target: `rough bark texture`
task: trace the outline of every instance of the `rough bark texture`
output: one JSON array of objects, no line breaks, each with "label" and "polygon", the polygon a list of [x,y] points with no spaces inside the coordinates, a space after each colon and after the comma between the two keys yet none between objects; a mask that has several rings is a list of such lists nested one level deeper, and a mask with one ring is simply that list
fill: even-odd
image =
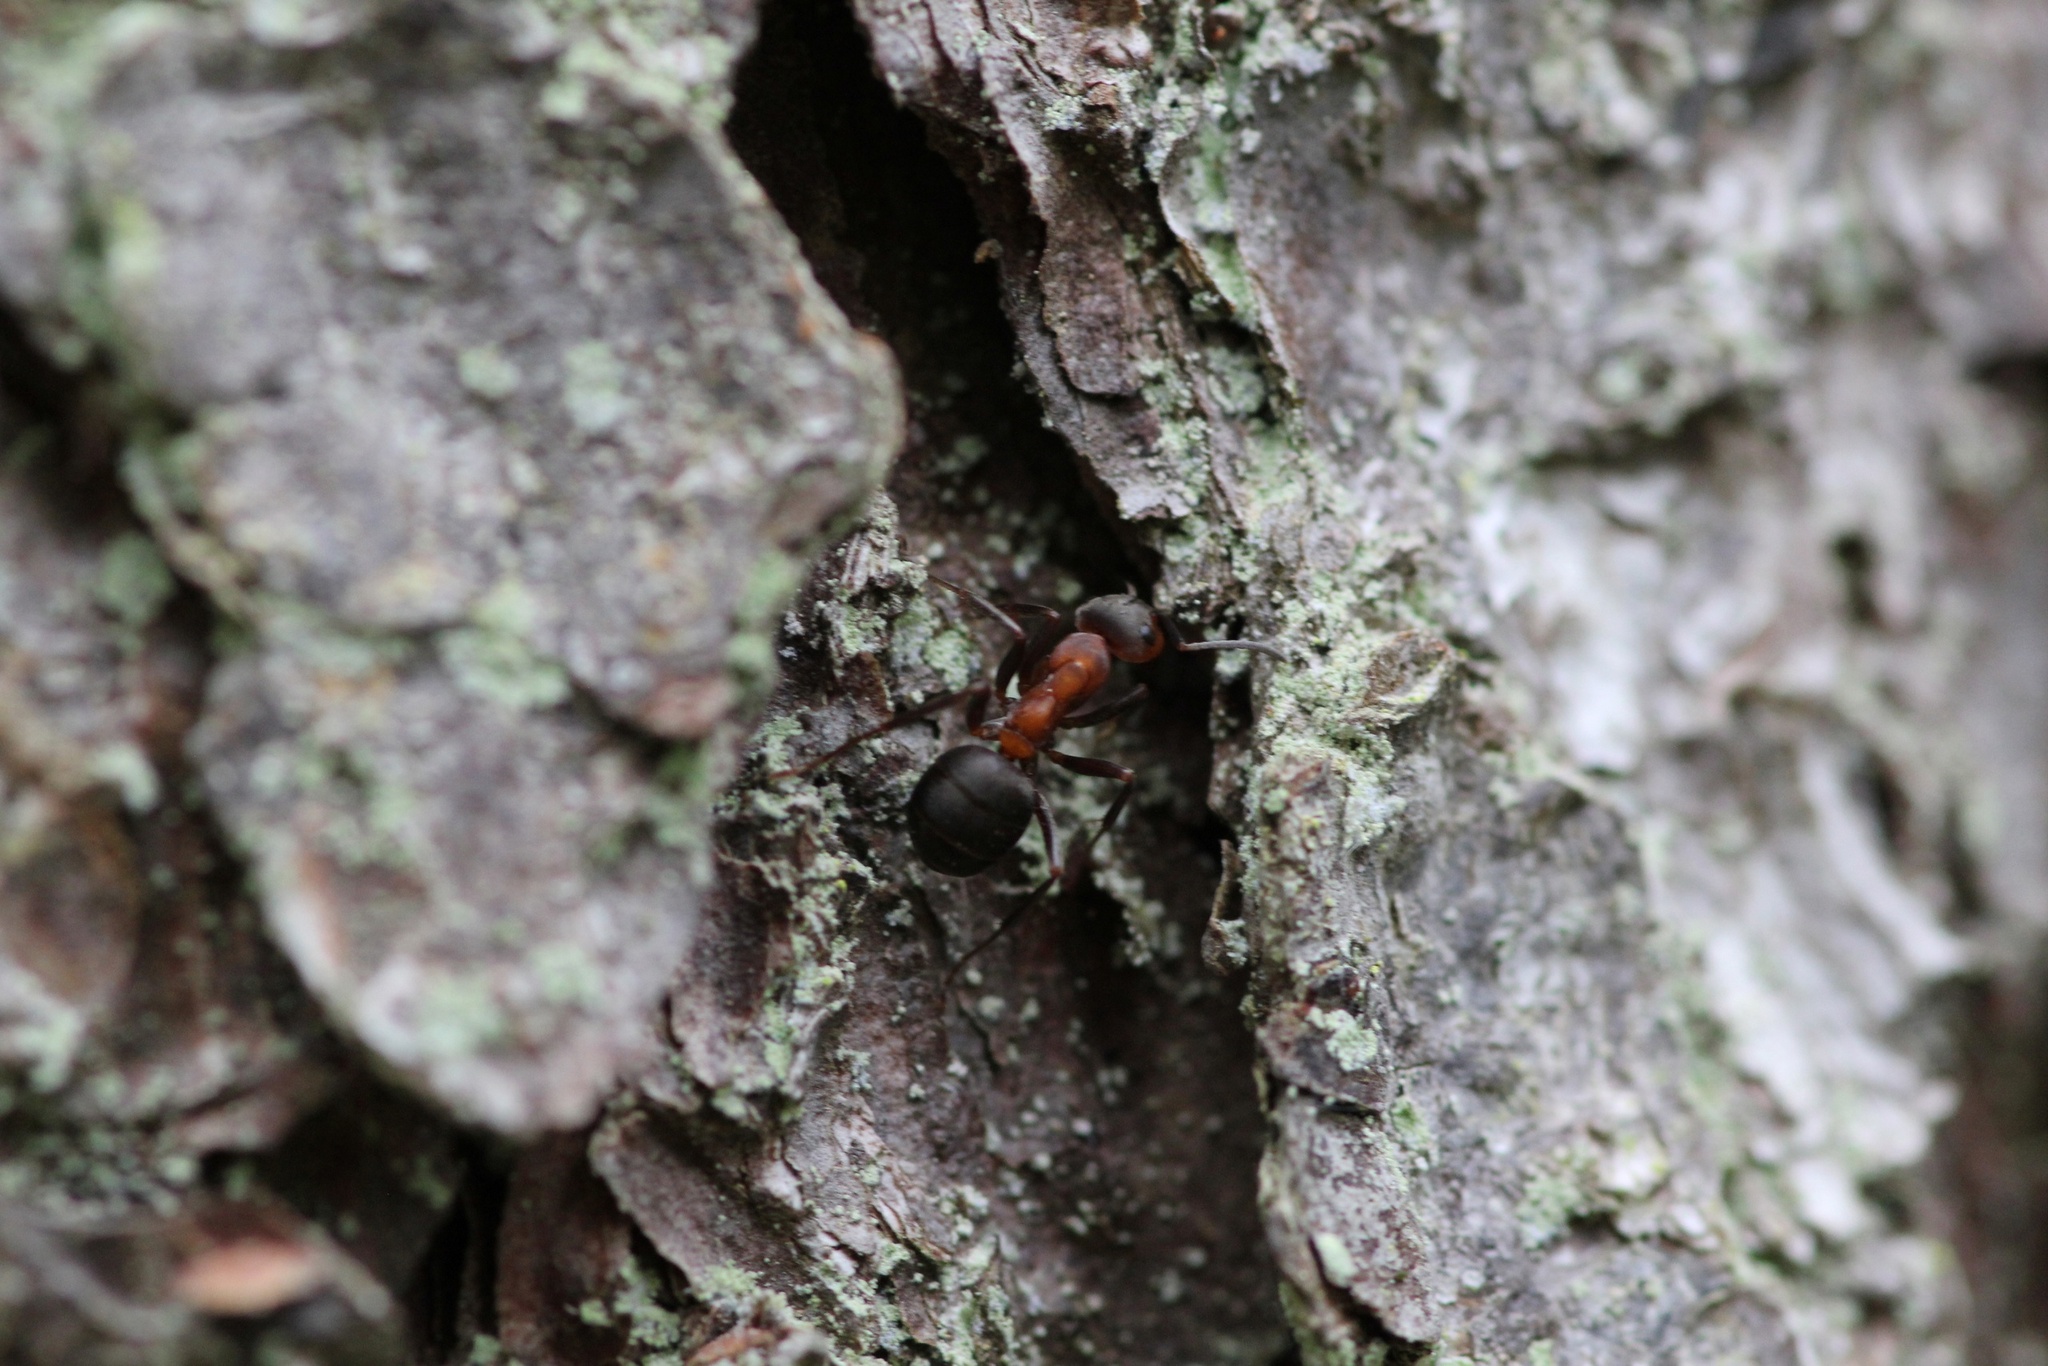
[{"label": "rough bark texture", "polygon": [[[2048,906],[2048,13],[2037,0],[1326,2],[1322,0],[259,0],[193,5],[0,2],[0,1337],[9,1359],[639,1362],[1795,1363],[2048,1361],[2042,943]],[[911,724],[798,777],[774,775],[987,672],[998,637],[930,575],[1060,606],[1135,583],[1192,633],[1266,638],[1289,657],[1178,656],[1146,670],[1147,708],[1072,747],[1140,770],[1133,808],[1066,887],[949,984],[946,968],[1025,897],[1045,863],[1030,843],[980,879],[946,879],[912,858],[901,806],[960,718]],[[1076,835],[1105,807],[1103,784],[1048,775],[1062,829]]]}]

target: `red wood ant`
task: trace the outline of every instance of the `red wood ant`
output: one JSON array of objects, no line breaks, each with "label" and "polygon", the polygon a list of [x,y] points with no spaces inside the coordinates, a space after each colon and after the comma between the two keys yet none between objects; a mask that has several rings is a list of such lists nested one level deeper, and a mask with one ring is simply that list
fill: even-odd
[{"label": "red wood ant", "polygon": [[[1141,665],[1158,659],[1169,647],[1181,653],[1252,649],[1285,660],[1284,652],[1269,643],[1246,640],[1184,642],[1170,620],[1133,593],[1098,596],[1076,609],[1069,629],[1060,610],[1035,603],[996,604],[960,586],[931,575],[931,581],[955,593],[1003,625],[1013,639],[994,679],[930,701],[855,736],[820,757],[769,776],[771,781],[808,772],[873,738],[966,701],[968,726],[977,740],[994,741],[995,749],[967,743],[940,754],[919,780],[906,806],[913,848],[924,865],[948,876],[969,877],[985,871],[1017,844],[1035,818],[1043,836],[1049,871],[1043,882],[984,939],[955,961],[947,979],[1007,930],[1066,872],[1050,805],[1035,779],[1040,758],[1080,775],[1115,780],[1122,787],[1079,852],[1083,856],[1115,825],[1134,790],[1135,771],[1112,761],[1064,754],[1049,745],[1056,731],[1099,725],[1132,711],[1150,695],[1142,682],[1112,702],[1086,706],[1109,683],[1113,659]],[[991,700],[1004,703],[1000,718],[987,716]],[[1006,697],[1012,680],[1019,681],[1019,696]],[[1028,632],[1016,617],[1038,619]]]}]

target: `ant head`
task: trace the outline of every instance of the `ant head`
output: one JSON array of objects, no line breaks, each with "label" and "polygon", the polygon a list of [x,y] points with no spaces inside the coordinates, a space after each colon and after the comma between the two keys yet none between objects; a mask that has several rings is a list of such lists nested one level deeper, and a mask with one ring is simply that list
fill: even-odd
[{"label": "ant head", "polygon": [[1076,630],[1101,636],[1113,656],[1128,663],[1146,663],[1158,657],[1166,645],[1166,634],[1156,613],[1150,605],[1133,593],[1100,596],[1085,603],[1075,613]]}]

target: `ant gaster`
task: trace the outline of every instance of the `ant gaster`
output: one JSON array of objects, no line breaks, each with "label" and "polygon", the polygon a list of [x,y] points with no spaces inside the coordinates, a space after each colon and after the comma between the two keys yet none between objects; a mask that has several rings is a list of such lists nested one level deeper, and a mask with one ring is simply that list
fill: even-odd
[{"label": "ant gaster", "polygon": [[[913,848],[922,863],[940,873],[966,878],[985,871],[1017,844],[1035,817],[1045,843],[1049,872],[1044,881],[984,939],[955,961],[948,978],[1008,929],[1065,871],[1049,801],[1035,780],[1039,758],[1078,774],[1116,780],[1122,787],[1080,851],[1083,855],[1114,826],[1134,790],[1135,771],[1110,761],[1066,754],[1050,747],[1055,731],[1096,726],[1132,711],[1150,695],[1142,682],[1112,702],[1086,706],[1109,683],[1113,659],[1139,665],[1155,661],[1169,648],[1181,652],[1253,649],[1284,660],[1285,654],[1269,643],[1246,640],[1183,642],[1171,621],[1133,593],[1098,596],[1079,606],[1068,630],[1058,609],[1032,603],[996,603],[933,575],[930,580],[958,595],[1003,625],[1013,639],[994,680],[934,699],[860,734],[809,762],[770,776],[777,779],[808,772],[870,739],[965,701],[971,734],[995,748],[968,743],[943,752],[923,774],[907,805]],[[992,699],[1004,704],[1000,718],[987,716]],[[1038,619],[1031,632],[1018,623],[1018,616]],[[1012,680],[1019,681],[1019,696],[1006,697]]]}]

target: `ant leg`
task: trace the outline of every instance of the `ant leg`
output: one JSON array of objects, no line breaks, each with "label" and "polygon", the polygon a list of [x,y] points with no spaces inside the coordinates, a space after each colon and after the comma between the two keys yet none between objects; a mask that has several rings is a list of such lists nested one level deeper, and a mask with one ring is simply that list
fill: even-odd
[{"label": "ant leg", "polygon": [[1065,634],[1056,628],[1063,614],[1057,609],[1035,603],[1003,603],[1003,609],[1020,617],[1032,616],[1040,619],[1030,631],[1027,639],[1012,646],[999,667],[995,684],[996,696],[1006,696],[1011,679],[1027,675],[1033,667]]},{"label": "ant leg", "polygon": [[866,741],[939,713],[964,699],[970,699],[970,712],[978,708],[985,711],[989,686],[985,682],[928,701],[893,717],[888,721],[857,734],[831,750],[804,763],[767,775],[765,781],[777,781],[809,772],[826,764]]},{"label": "ant leg", "polygon": [[1060,878],[1063,872],[1056,830],[1049,802],[1043,791],[1034,785],[1034,813],[1045,841],[1050,874],[1016,907],[1006,914],[993,931],[975,944],[953,962],[942,981],[942,991],[950,992],[955,979],[968,962],[1000,938],[1016,924]]},{"label": "ant leg", "polygon": [[1000,606],[966,588],[929,573],[928,580],[960,596],[1003,625],[1013,637],[1013,642],[999,666],[994,690],[997,697],[1006,697],[1010,680],[1024,672],[1051,646],[1055,633],[1037,629],[1027,632],[1011,613],[1041,617],[1056,623],[1061,614],[1055,609],[1032,603],[1011,603]]},{"label": "ant leg", "polygon": [[1158,620],[1169,643],[1176,651],[1184,653],[1230,650],[1248,650],[1264,653],[1284,662],[1289,658],[1282,649],[1268,642],[1245,640],[1228,640],[1189,642],[1183,640],[1171,618],[1164,614],[1158,614]]},{"label": "ant leg", "polygon": [[1044,894],[1054,885],[1056,878],[1048,877],[1040,882],[1024,901],[1006,915],[993,931],[971,947],[952,963],[942,981],[942,992],[950,992],[956,978],[970,961],[999,939],[1021,920],[1024,915],[1043,898]]},{"label": "ant leg", "polygon": [[1138,684],[1128,693],[1115,701],[1069,716],[1059,723],[1059,729],[1085,728],[1101,724],[1128,713],[1149,697],[1149,689],[1143,684]]},{"label": "ant leg", "polygon": [[1034,816],[1040,828],[1045,845],[1050,880],[1057,880],[1064,871],[1056,828],[1049,800],[1043,790],[1033,784]]},{"label": "ant leg", "polygon": [[1122,784],[1122,788],[1109,807],[1102,820],[1076,853],[1068,867],[1076,869],[1082,867],[1088,854],[1098,840],[1112,829],[1135,789],[1135,770],[1106,760],[1067,755],[1050,749],[1040,749],[1041,756],[1070,771],[1081,775],[1114,779]]},{"label": "ant leg", "polygon": [[1010,681],[1021,672],[1021,663],[1028,643],[1024,641],[1016,641],[1008,648],[998,666],[993,687],[994,696],[1007,698]]}]

